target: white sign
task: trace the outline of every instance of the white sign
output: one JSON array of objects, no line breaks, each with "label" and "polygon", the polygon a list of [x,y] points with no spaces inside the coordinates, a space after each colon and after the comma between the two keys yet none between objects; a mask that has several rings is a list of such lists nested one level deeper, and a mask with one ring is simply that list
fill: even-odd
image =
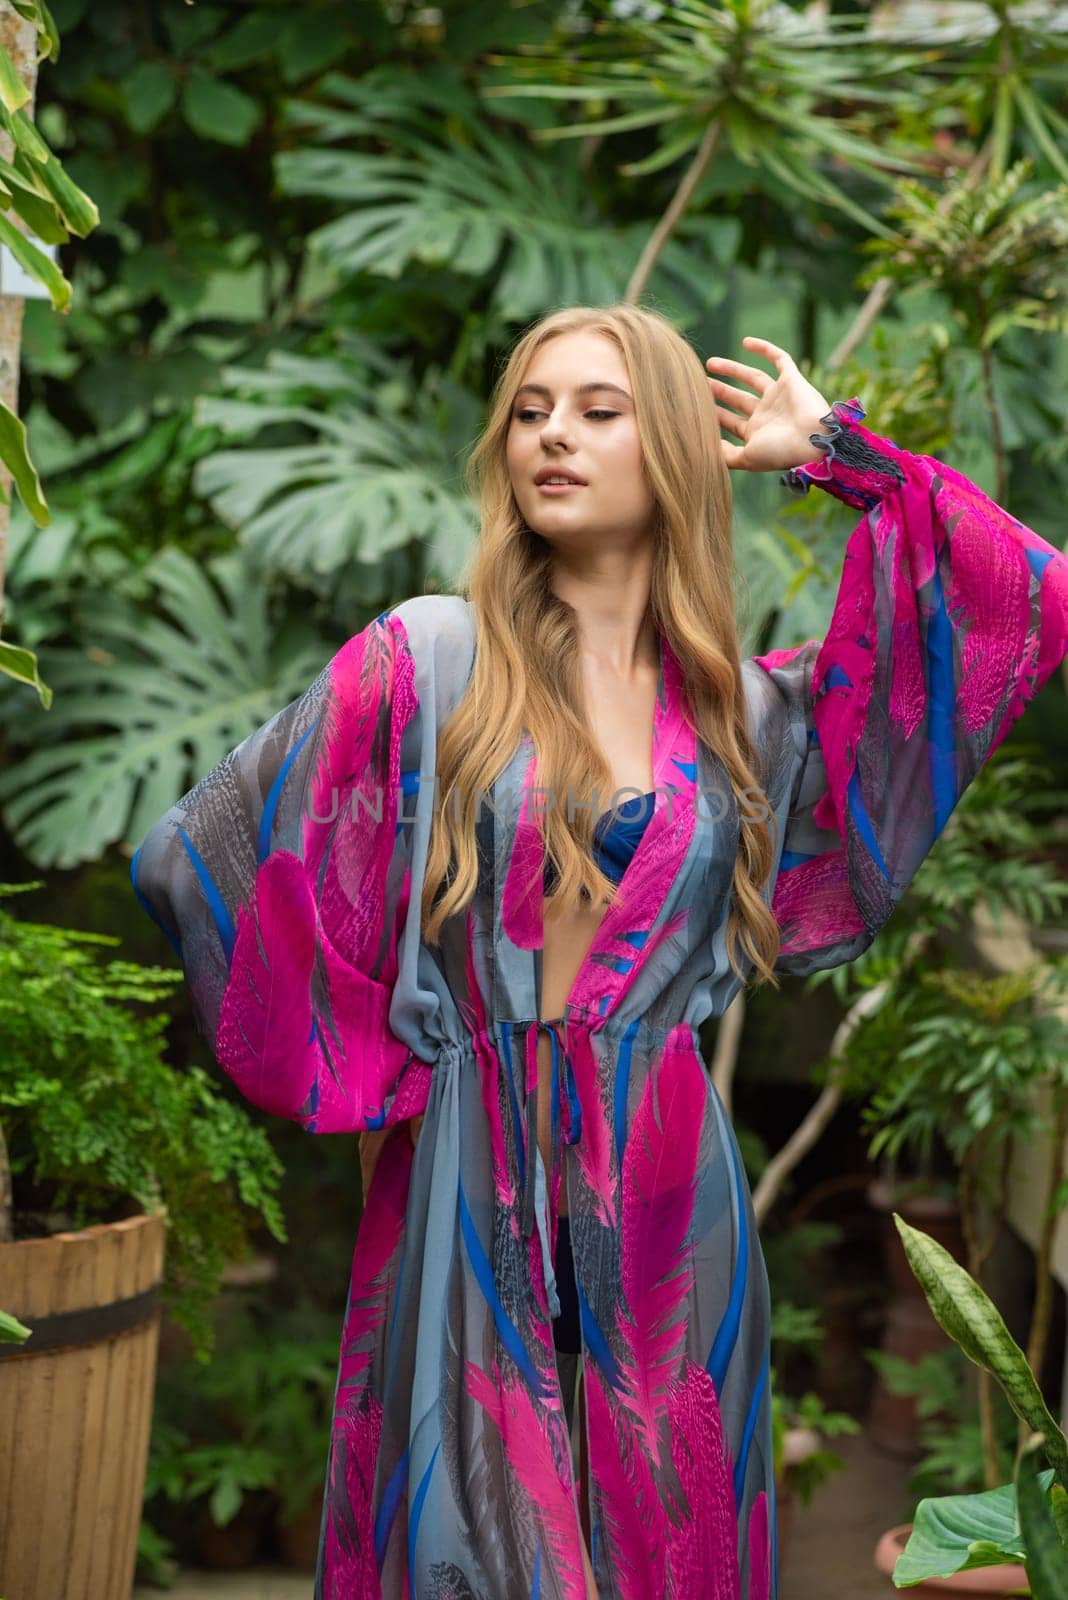
[{"label": "white sign", "polygon": [[[15,258],[6,244],[0,244],[0,293],[9,296],[49,300],[49,291],[25,270]],[[57,254],[57,245],[44,243],[30,233],[25,236],[44,254],[54,262]]]}]

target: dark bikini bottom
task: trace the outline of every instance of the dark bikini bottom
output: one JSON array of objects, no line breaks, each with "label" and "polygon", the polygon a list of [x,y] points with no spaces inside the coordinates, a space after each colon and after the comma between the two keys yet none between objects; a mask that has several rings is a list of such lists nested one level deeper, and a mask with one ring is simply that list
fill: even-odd
[{"label": "dark bikini bottom", "polygon": [[581,1353],[581,1342],[577,1286],[574,1273],[569,1217],[561,1214],[557,1219],[558,1227],[554,1266],[557,1293],[560,1305],[560,1315],[553,1319],[554,1345],[558,1352],[568,1354]]}]

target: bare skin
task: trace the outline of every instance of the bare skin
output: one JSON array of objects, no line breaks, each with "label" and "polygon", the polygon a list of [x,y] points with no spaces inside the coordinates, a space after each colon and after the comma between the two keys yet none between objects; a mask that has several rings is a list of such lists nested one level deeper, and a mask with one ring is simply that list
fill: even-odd
[{"label": "bare skin", "polygon": [[[612,790],[597,801],[600,812],[609,809],[614,792],[624,801],[634,794],[647,794],[653,787],[651,757],[658,664],[655,659],[641,662],[630,675],[622,676],[603,664],[583,662],[589,724],[613,774]],[[605,914],[605,908],[586,905],[559,909],[546,913],[543,922],[541,1020],[561,1019],[580,968]],[[551,1162],[551,1099],[552,1041],[544,1031],[539,1038],[538,1142],[547,1172]],[[568,1215],[567,1185],[561,1185],[559,1200],[560,1214]]]}]

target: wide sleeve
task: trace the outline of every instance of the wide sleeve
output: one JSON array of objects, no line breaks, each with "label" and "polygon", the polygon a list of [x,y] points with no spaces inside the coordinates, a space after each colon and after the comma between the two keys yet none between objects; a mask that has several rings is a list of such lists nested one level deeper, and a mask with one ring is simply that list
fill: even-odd
[{"label": "wide sleeve", "polygon": [[776,971],[803,974],[856,958],[886,922],[967,787],[1068,651],[1068,560],[959,473],[931,458],[912,454],[863,427],[865,411],[856,399],[835,404],[812,440],[823,456],[783,476],[784,484],[805,493],[812,482],[865,513],[848,542],[830,628],[824,640],[754,658],[781,696],[791,781],[771,907],[784,933]]},{"label": "wide sleeve", "polygon": [[406,913],[407,872],[399,885],[395,857],[402,735],[417,708],[413,661],[403,621],[384,612],[337,652],[310,688],[237,747],[154,825],[134,855],[130,875],[140,902],[167,934],[183,965],[197,1025],[221,1065],[251,1103],[319,1133],[373,1129],[423,1110],[430,1072],[388,1028],[388,1011],[397,968],[397,938]]}]

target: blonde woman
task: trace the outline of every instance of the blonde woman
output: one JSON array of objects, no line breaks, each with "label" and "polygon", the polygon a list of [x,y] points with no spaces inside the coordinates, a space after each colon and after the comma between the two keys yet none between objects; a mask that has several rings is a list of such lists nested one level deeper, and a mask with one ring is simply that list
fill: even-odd
[{"label": "blonde woman", "polygon": [[[252,1102],[317,1132],[359,1132],[367,1187],[343,1331],[316,1590],[319,1600],[581,1597],[772,1600],[778,1595],[766,1273],[736,1138],[699,1055],[699,1025],[723,1012],[741,985],[851,961],[873,941],[976,771],[1068,650],[1068,562],[956,472],[868,431],[858,401],[827,404],[783,349],[749,337],[750,363],[699,356],[659,314],[621,306],[558,310],[521,336],[499,379],[469,468],[483,526],[462,594],[408,599],[350,638],[309,691],[249,738],[153,828],[133,863],[134,884],[181,952],[199,1023],[222,1065]],[[730,469],[781,472],[792,488],[816,483],[864,514],[845,547],[840,590],[826,640],[742,661],[733,611]],[[571,1437],[576,1359],[582,1366],[576,1473]]]}]

